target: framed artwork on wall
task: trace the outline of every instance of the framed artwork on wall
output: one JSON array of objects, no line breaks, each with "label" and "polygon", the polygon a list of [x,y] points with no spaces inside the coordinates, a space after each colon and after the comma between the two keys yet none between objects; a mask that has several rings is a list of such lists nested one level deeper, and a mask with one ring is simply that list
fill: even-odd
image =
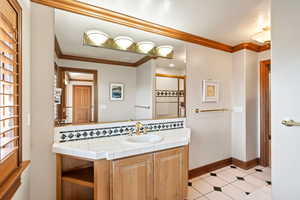
[{"label": "framed artwork on wall", "polygon": [[217,103],[219,100],[219,81],[213,80],[203,80],[203,102],[210,102]]},{"label": "framed artwork on wall", "polygon": [[110,100],[113,101],[122,101],[124,98],[124,84],[122,83],[111,83],[110,86]]}]

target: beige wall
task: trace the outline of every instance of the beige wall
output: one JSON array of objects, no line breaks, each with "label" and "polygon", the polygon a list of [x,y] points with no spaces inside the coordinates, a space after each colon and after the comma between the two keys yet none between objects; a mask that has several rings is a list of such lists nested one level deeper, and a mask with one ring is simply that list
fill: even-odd
[{"label": "beige wall", "polygon": [[154,94],[155,86],[155,63],[153,59],[151,59],[151,60],[137,67],[136,72],[136,84],[135,101],[135,105],[142,106],[150,106],[150,109],[148,109],[137,107],[135,109],[135,119],[153,119],[155,110],[154,104],[155,98]]},{"label": "beige wall", "polygon": [[30,200],[54,200],[56,196],[55,189],[55,157],[52,151],[54,124],[53,120],[54,112],[53,90],[54,76],[54,9],[52,8],[33,3],[32,2],[31,13],[31,31],[32,35],[31,48],[32,48],[31,55],[31,90],[32,116],[31,120],[32,124],[31,134],[31,141],[32,145],[31,158],[30,194]]},{"label": "beige wall", "polygon": [[232,80],[233,84],[232,89],[233,93],[232,98],[232,106],[233,110],[232,115],[232,155],[233,157],[244,161],[248,161],[257,158],[259,155],[259,65],[260,59],[268,58],[268,51],[257,53],[252,51],[246,50],[242,50],[233,54],[233,76]]},{"label": "beige wall", "polygon": [[[190,168],[196,168],[211,163],[231,157],[231,126],[230,128],[231,119],[230,112],[220,112],[202,113],[196,114],[194,111],[195,108],[205,109],[224,108],[231,108],[231,81],[232,59],[231,53],[229,53],[193,44],[187,43],[187,122],[187,126],[191,128],[192,132],[190,150]],[[206,80],[209,79],[220,80],[220,103],[202,103],[202,80]]]},{"label": "beige wall", "polygon": [[[23,160],[31,160],[31,142],[30,119],[31,105],[30,101],[31,97],[30,92],[31,91],[30,84],[31,86],[30,80],[31,74],[30,76],[31,64],[30,66],[31,58],[31,40],[30,33],[31,35],[30,22],[30,10],[31,4],[30,0],[18,0],[22,8],[22,31],[23,35],[22,40],[22,60],[23,64],[22,79],[22,92],[23,90],[22,97],[22,118],[23,122],[22,127],[22,144]],[[13,198],[13,200],[30,200],[29,194],[30,176],[30,166],[22,175],[22,183]]]},{"label": "beige wall", "polygon": [[[76,61],[58,59],[57,62],[58,66],[98,70],[98,106],[99,110],[98,115],[98,121],[104,121],[102,122],[113,121],[120,121],[124,120],[135,119],[135,111],[134,104],[135,106],[136,83],[136,68],[130,67],[115,66],[104,64],[92,63]],[[124,101],[110,101],[110,83],[124,83]]]}]

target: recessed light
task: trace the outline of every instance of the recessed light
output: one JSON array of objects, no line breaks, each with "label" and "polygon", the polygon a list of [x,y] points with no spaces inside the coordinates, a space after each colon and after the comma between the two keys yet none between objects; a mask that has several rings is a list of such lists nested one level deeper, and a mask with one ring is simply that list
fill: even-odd
[{"label": "recessed light", "polygon": [[104,44],[109,38],[109,36],[107,34],[97,30],[89,30],[91,31],[87,31],[86,34],[89,40],[95,45],[100,46]]},{"label": "recessed light", "polygon": [[165,57],[169,55],[173,50],[174,49],[173,46],[168,45],[165,45],[157,47],[158,54],[161,56],[164,56]]},{"label": "recessed light", "polygon": [[175,67],[175,64],[171,63],[170,65],[169,63],[169,67]]},{"label": "recessed light", "polygon": [[119,36],[115,38],[114,41],[119,48],[123,50],[127,50],[134,42],[132,38],[125,36]]},{"label": "recessed light", "polygon": [[137,44],[138,50],[142,52],[143,53],[148,53],[154,48],[155,44],[153,42],[147,41],[141,41],[143,42],[138,42]]}]

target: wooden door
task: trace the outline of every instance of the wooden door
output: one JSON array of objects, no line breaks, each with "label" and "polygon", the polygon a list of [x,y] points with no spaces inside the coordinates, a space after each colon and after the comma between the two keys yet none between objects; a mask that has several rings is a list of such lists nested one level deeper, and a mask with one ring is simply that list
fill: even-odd
[{"label": "wooden door", "polygon": [[139,156],[117,160],[112,162],[112,167],[113,175],[112,182],[113,187],[112,198],[114,200],[153,200],[153,154],[149,154],[145,155]]},{"label": "wooden door", "polygon": [[74,86],[73,87],[73,123],[86,123],[91,122],[91,114],[92,116],[91,109],[92,96],[91,91],[92,91],[91,86],[88,86],[76,85]]},{"label": "wooden door", "polygon": [[160,152],[154,154],[154,200],[183,200],[186,196],[187,187],[188,181],[188,157],[187,152],[188,152],[186,147],[178,148]]}]

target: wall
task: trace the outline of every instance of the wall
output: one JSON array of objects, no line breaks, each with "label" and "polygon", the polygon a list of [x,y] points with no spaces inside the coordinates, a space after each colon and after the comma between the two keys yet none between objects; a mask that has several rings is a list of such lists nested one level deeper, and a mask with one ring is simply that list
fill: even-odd
[{"label": "wall", "polygon": [[185,69],[172,68],[168,67],[157,67],[156,69],[156,73],[158,73],[172,75],[184,76],[185,74]]},{"label": "wall", "polygon": [[258,84],[259,76],[258,72],[259,68],[258,61],[258,54],[255,52],[247,50],[242,50],[233,54],[232,85],[232,106],[233,110],[232,115],[232,120],[231,124],[232,128],[232,133],[231,137],[232,143],[232,155],[233,157],[243,161],[248,161],[257,158],[258,154],[258,108],[258,94],[259,96],[258,89],[259,85]]},{"label": "wall", "polygon": [[[99,111],[98,114],[98,121],[119,121],[131,119],[135,119],[135,103],[136,81],[136,68],[111,65],[84,62],[67,60],[58,59],[57,63],[58,66],[78,68],[90,69],[98,71],[98,97],[99,95],[98,102]],[[124,83],[124,101],[110,101],[110,83]]]},{"label": "wall", "polygon": [[232,116],[231,127],[232,131],[231,135],[232,153],[232,157],[241,160],[246,160],[246,121],[245,107],[246,107],[245,93],[246,83],[245,78],[246,74],[245,69],[245,51],[244,50],[236,52],[232,56],[233,61],[232,70],[232,89],[231,87],[232,93]]},{"label": "wall", "polygon": [[[157,100],[156,107],[156,117],[159,118],[174,117],[178,116],[178,97],[174,96],[176,97],[156,97],[156,102]],[[176,78],[162,77],[156,77],[156,89],[159,90],[178,90],[178,79]]]},{"label": "wall", "polygon": [[[30,64],[31,60],[31,39],[30,14],[31,4],[30,0],[18,0],[22,8],[22,35],[23,33],[22,40],[22,62],[23,66],[22,77],[22,118],[23,122],[22,127],[22,146],[23,160],[31,160],[31,131],[30,122],[31,102],[30,104],[31,98],[31,83],[30,79],[31,75],[30,74],[31,68]],[[29,200],[30,171],[31,171],[30,167],[26,169],[22,175],[22,184],[14,195],[13,200]]]},{"label": "wall", "polygon": [[[195,108],[205,109],[216,108],[231,108],[231,87],[232,57],[231,53],[228,53],[193,44],[187,43],[187,122],[187,126],[192,129],[192,135],[190,149],[190,167],[191,169],[231,157],[231,114],[228,112],[220,112],[202,113],[196,114],[194,111]],[[220,80],[220,101],[218,104],[214,103],[202,103],[202,80],[206,80],[209,79]]]},{"label": "wall", "polygon": [[253,159],[257,158],[257,150],[258,146],[259,146],[257,142],[258,134],[257,130],[258,124],[258,83],[259,77],[257,73],[259,66],[257,65],[258,55],[256,52],[246,50],[245,52],[246,64],[245,68],[246,74],[246,110],[245,108],[246,114],[246,156],[245,161],[253,160]]},{"label": "wall", "polygon": [[31,133],[31,141],[32,145],[31,158],[30,194],[30,200],[52,200],[56,198],[55,185],[55,157],[52,151],[54,124],[53,118],[54,114],[53,88],[54,78],[54,10],[55,9],[48,7],[33,3],[31,5],[31,84],[31,104],[33,105],[31,119],[32,124]]},{"label": "wall", "polygon": [[135,119],[152,119],[154,115],[152,114],[155,112],[154,103],[154,91],[153,93],[155,86],[155,64],[153,59],[151,59],[151,60],[136,68],[136,100],[135,105],[144,106],[150,106],[150,109],[139,108],[135,108]]}]

